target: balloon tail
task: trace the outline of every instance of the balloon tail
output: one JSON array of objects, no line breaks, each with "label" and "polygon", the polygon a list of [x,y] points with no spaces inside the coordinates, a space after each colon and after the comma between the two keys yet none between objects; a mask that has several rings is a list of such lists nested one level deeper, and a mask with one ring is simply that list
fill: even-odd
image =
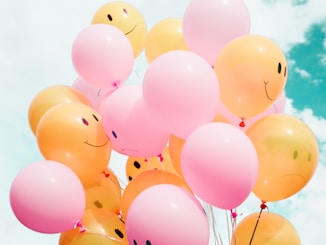
[{"label": "balloon tail", "polygon": [[162,163],[164,159],[161,153],[160,155],[159,153],[158,157],[161,163]]},{"label": "balloon tail", "polygon": [[246,126],[244,119],[245,118],[241,118],[241,123],[240,121],[239,126],[243,128],[244,127]]},{"label": "balloon tail", "polygon": [[78,227],[80,229],[80,233],[84,233],[87,229],[85,228],[80,220],[79,220],[75,223],[74,228],[75,229]]},{"label": "balloon tail", "polygon": [[256,222],[253,233],[250,240],[249,245],[251,245],[255,234],[256,230],[258,226],[259,221],[263,210],[267,208],[268,208],[265,201],[262,201],[261,206],[260,204],[260,208],[261,208]]}]

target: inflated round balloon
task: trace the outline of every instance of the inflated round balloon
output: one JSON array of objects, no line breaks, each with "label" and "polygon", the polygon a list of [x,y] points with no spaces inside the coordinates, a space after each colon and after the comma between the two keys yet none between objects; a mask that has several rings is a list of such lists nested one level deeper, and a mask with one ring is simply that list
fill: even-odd
[{"label": "inflated round balloon", "polygon": [[143,95],[145,105],[149,112],[156,120],[156,121],[170,133],[181,138],[186,138],[194,129],[203,124],[211,121],[216,113],[219,96],[219,84],[216,76],[210,65],[200,56],[189,51],[181,50],[174,50],[161,55],[150,64],[144,76],[143,83]]},{"label": "inflated round balloon", "polygon": [[299,119],[290,115],[280,114],[273,114],[265,117],[254,123],[246,132],[256,148],[259,160],[259,166],[258,177],[253,190],[254,194],[262,200],[268,202],[281,200],[289,197],[301,190],[308,182],[312,177],[316,169],[318,163],[319,155],[318,143],[314,135],[309,126]]},{"label": "inflated round balloon", "polygon": [[129,181],[133,180],[137,175],[145,171],[150,170],[156,169],[157,170],[163,170],[178,174],[172,163],[169,154],[168,146],[167,148],[166,146],[163,152],[160,156],[154,157],[145,158],[143,157],[128,157],[126,164],[125,171],[126,169],[126,176],[128,180]]},{"label": "inflated round balloon", "polygon": [[183,31],[185,40],[187,45],[190,50],[200,55],[208,61],[213,66],[217,57],[222,48],[230,41],[239,36],[249,34],[250,28],[250,17],[248,9],[244,1],[242,0],[193,0],[188,4],[183,17]]},{"label": "inflated round balloon", "polygon": [[204,201],[219,208],[226,209],[232,209],[237,207],[248,197],[251,192],[256,180],[258,169],[258,160],[255,148],[247,135],[235,126],[226,123],[218,122],[213,122],[201,126],[194,130],[185,141],[181,154],[181,165],[183,176],[187,183],[196,195]]},{"label": "inflated round balloon", "polygon": [[36,133],[37,142],[40,152],[46,159],[59,161],[71,168],[79,177],[85,187],[93,185],[103,170],[105,170],[109,162],[111,151],[111,144],[104,130],[101,116],[92,108],[83,104],[77,103],[64,103],[56,106],[47,111],[39,122]]},{"label": "inflated round balloon", "polygon": [[110,95],[102,99],[97,110],[102,117],[105,130],[112,143],[112,149],[124,155],[140,157],[152,157],[160,155],[163,151],[167,143],[169,136],[169,134],[159,126],[146,109],[143,101],[141,85],[129,85],[120,88]]},{"label": "inflated round balloon", "polygon": [[[259,212],[248,215],[242,220],[240,222],[236,227],[233,235],[231,244],[244,245],[249,245],[247,244],[256,245],[278,245],[282,244],[301,245],[300,237],[295,228],[287,219],[275,213],[269,212],[262,212],[259,218]],[[257,228],[255,227],[258,221]]]},{"label": "inflated round balloon", "polygon": [[66,85],[54,85],[47,87],[42,90],[35,95],[30,104],[28,112],[28,119],[30,127],[35,136],[37,126],[41,118],[47,110],[54,106],[59,104],[64,103],[76,102],[85,104],[90,106],[90,102],[87,97],[80,92],[74,88]]},{"label": "inflated round balloon", "polygon": [[173,173],[163,170],[148,170],[141,173],[136,176],[126,187],[123,193],[121,204],[121,208],[122,216],[126,218],[127,216],[128,210],[133,201],[137,196],[140,193],[146,189],[152,186],[160,184],[172,184],[180,187],[190,192],[192,192],[183,179],[177,175]]},{"label": "inflated round balloon", "polygon": [[10,202],[12,210],[19,221],[28,228],[37,232],[46,233],[59,233],[73,228],[76,222],[82,218],[85,207],[85,195],[83,185],[73,171],[66,166],[56,161],[42,160],[31,164],[22,169],[15,178],[11,186],[10,193]]},{"label": "inflated round balloon", "polygon": [[118,214],[120,211],[120,206],[122,195],[121,187],[118,179],[116,175],[110,170],[105,170],[106,175],[94,185],[87,188],[85,188],[86,200],[86,209],[95,209],[106,210],[111,211]]},{"label": "inflated round balloon", "polygon": [[208,244],[209,240],[209,226],[207,217],[204,212],[202,207],[198,201],[191,193],[178,186],[167,184],[159,184],[148,188],[141,192],[134,200],[131,204],[126,219],[126,231],[129,244],[165,245],[196,244]]},{"label": "inflated round balloon", "polygon": [[94,86],[90,83],[86,82],[85,80],[80,77],[77,77],[71,86],[74,88],[84,95],[89,101],[91,106],[96,110],[102,98],[109,95],[119,88],[114,86],[105,88],[101,88]]},{"label": "inflated round balloon", "polygon": [[134,53],[134,57],[136,57],[140,54],[144,47],[147,33],[147,28],[145,20],[141,13],[133,6],[126,2],[117,1],[113,1],[103,5],[96,12],[92,20],[92,24],[96,24],[100,23],[112,25],[120,29],[124,33],[131,43]]},{"label": "inflated round balloon", "polygon": [[150,63],[160,55],[169,51],[176,50],[188,50],[183,36],[182,25],[182,19],[178,18],[168,18],[162,20],[157,23],[149,30],[145,45],[145,54],[148,62]]},{"label": "inflated round balloon", "polygon": [[93,86],[103,88],[114,88],[124,84],[131,73],[134,61],[133,50],[129,40],[117,27],[105,24],[92,24],[81,30],[75,38],[73,43],[71,52],[73,65],[77,73],[81,77],[87,82],[92,84]]},{"label": "inflated round balloon", "polygon": [[244,35],[229,42],[221,51],[217,59],[214,67],[220,84],[221,100],[228,109],[237,116],[241,118],[247,118],[255,116],[261,113],[274,103],[284,89],[287,78],[287,62],[284,54],[275,42],[265,37],[257,35]]},{"label": "inflated round balloon", "polygon": [[129,245],[126,237],[125,224],[123,220],[116,214],[112,212],[106,210],[92,209],[86,209],[83,218],[81,222],[83,226],[84,232],[80,232],[80,229],[74,229],[61,233],[59,240],[59,245],[124,245]]}]

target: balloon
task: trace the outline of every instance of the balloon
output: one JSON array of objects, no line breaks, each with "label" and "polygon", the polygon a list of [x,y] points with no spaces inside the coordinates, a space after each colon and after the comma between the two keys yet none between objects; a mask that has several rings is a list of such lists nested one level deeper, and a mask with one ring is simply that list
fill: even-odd
[{"label": "balloon", "polygon": [[265,117],[254,123],[246,132],[256,148],[259,160],[259,166],[258,177],[253,190],[254,194],[263,201],[278,201],[289,197],[301,190],[308,182],[312,177],[316,169],[318,163],[319,155],[318,143],[313,133],[305,123],[298,119],[292,116],[283,114],[273,114]]},{"label": "balloon", "polygon": [[149,31],[145,45],[145,53],[148,63],[152,63],[154,59],[155,59],[162,54],[174,50],[188,50],[183,36],[182,27],[182,19],[178,18],[167,18],[160,21],[153,26]]},{"label": "balloon", "polygon": [[106,172],[107,177],[103,176],[103,178],[93,185],[85,189],[86,199],[86,209],[94,209],[107,210],[118,214],[120,211],[120,205],[122,196],[121,187],[118,179],[116,175],[112,171],[107,169]]},{"label": "balloon", "polygon": [[37,232],[46,233],[59,233],[73,228],[76,222],[82,218],[85,207],[85,195],[83,187],[80,181],[73,171],[66,166],[56,161],[43,160],[31,164],[22,169],[15,178],[11,186],[10,193],[10,202],[12,210],[19,221],[28,228]]},{"label": "balloon", "polygon": [[244,35],[229,42],[220,52],[215,64],[214,69],[220,83],[221,101],[232,113],[241,118],[249,118],[257,115],[265,110],[275,102],[284,89],[287,78],[287,64],[285,56],[280,48],[271,40],[265,37],[257,35]]},{"label": "balloon", "polygon": [[110,158],[111,150],[111,144],[104,130],[101,116],[92,108],[83,104],[75,103],[65,103],[54,107],[48,110],[39,123],[36,133],[37,143],[41,154],[47,159],[61,162],[71,168],[78,176],[81,180],[85,188],[95,184],[97,178],[101,176],[101,172],[107,167]]},{"label": "balloon", "polygon": [[130,207],[126,219],[126,231],[129,244],[177,245],[184,244],[208,244],[209,240],[209,226],[207,218],[201,206],[194,196],[184,189],[174,185],[168,184],[161,184],[150,187],[143,191],[135,198]]},{"label": "balloon", "polygon": [[190,50],[200,55],[208,61],[213,66],[218,55],[223,47],[229,42],[236,37],[248,34],[250,30],[250,18],[248,9],[244,1],[240,0],[191,0],[184,13],[183,20],[183,28],[184,38],[189,49]]},{"label": "balloon", "polygon": [[140,193],[146,189],[152,186],[160,184],[172,184],[183,188],[191,193],[192,192],[183,179],[175,174],[164,170],[147,170],[137,175],[126,187],[123,194],[121,202],[121,211],[123,217],[127,217],[128,210],[133,201],[138,195]]},{"label": "balloon", "polygon": [[103,88],[114,88],[124,83],[130,74],[134,63],[133,49],[127,37],[118,28],[111,25],[103,24],[92,24],[81,31],[76,37],[73,43],[72,50],[72,59],[73,65],[77,73],[81,77],[87,82],[92,84],[93,86]]},{"label": "balloon", "polygon": [[92,209],[86,209],[82,220],[82,224],[87,231],[81,233],[79,229],[74,229],[61,233],[59,240],[59,245],[124,245],[128,245],[128,241],[127,241],[124,221],[120,219],[118,215],[112,212],[106,210]]},{"label": "balloon", "polygon": [[115,87],[99,88],[94,86],[86,81],[80,77],[79,77],[73,82],[72,87],[74,88],[87,97],[90,102],[90,104],[96,111],[100,102],[103,97],[108,96],[115,91],[119,87]]},{"label": "balloon", "polygon": [[199,56],[189,51],[179,50],[174,50],[161,55],[150,64],[144,76],[143,83],[143,94],[145,106],[161,126],[165,128],[169,133],[182,138],[186,138],[194,129],[203,124],[211,121],[216,113],[219,96],[219,84],[213,70],[207,62]]},{"label": "balloon", "polygon": [[105,4],[98,9],[94,15],[92,20],[92,24],[96,24],[100,23],[112,25],[116,27],[122,31],[126,36],[129,40],[133,48],[134,57],[136,57],[140,54],[144,47],[147,33],[147,28],[145,20],[141,13],[134,7],[128,3],[116,1]]},{"label": "balloon", "polygon": [[169,146],[168,146],[170,157],[174,167],[179,174],[180,175],[182,176],[181,161],[181,155],[182,149],[184,145],[185,141],[186,140],[173,135],[170,135],[169,142]]},{"label": "balloon", "polygon": [[98,108],[98,112],[102,117],[105,130],[112,143],[112,149],[124,155],[140,157],[152,157],[160,155],[164,149],[167,143],[169,135],[165,130],[158,126],[156,122],[148,112],[145,107],[143,100],[142,93],[140,85],[129,85],[120,88],[109,96],[103,98]]},{"label": "balloon", "polygon": [[173,165],[170,158],[169,153],[168,147],[165,147],[165,148],[161,156],[155,157],[143,158],[145,157],[128,157],[125,168],[126,170],[126,177],[127,177],[129,181],[133,180],[137,175],[145,171],[150,170],[156,169],[157,170],[163,170],[171,172],[175,174],[178,174]]},{"label": "balloon", "polygon": [[260,119],[268,115],[272,114],[283,113],[284,111],[286,99],[285,92],[283,91],[279,96],[273,103],[271,106],[269,106],[266,110],[259,114],[255,116],[248,118],[240,118],[228,110],[224,104],[220,101],[219,105],[218,106],[218,112],[215,119],[216,121],[220,121],[227,122],[233,125],[238,127],[244,131],[245,131],[254,123]]},{"label": "balloon", "polygon": [[226,123],[218,122],[213,122],[201,126],[192,132],[186,140],[181,153],[181,166],[183,175],[186,182],[197,196],[206,202],[219,208],[226,209],[232,209],[238,206],[248,197],[251,192],[256,180],[258,168],[258,160],[256,151],[252,143],[246,134],[236,127]]},{"label": "balloon", "polygon": [[[269,212],[262,212],[259,218],[259,213],[254,213],[249,215],[242,220],[237,226],[233,235],[231,244],[244,245],[249,245],[247,244],[256,245],[287,245],[301,245],[300,238],[294,226],[287,220],[283,217],[275,213]],[[256,229],[254,233],[254,229],[258,219],[258,224]],[[252,235],[253,237],[251,243],[250,242]]]},{"label": "balloon", "polygon": [[39,122],[44,113],[51,108],[56,105],[63,103],[78,102],[83,104],[90,105],[90,103],[86,96],[81,93],[77,90],[72,87],[64,85],[54,85],[47,87],[42,90],[35,95],[31,102],[29,106],[28,115],[28,119],[30,127],[34,135],[36,134],[36,129]]}]

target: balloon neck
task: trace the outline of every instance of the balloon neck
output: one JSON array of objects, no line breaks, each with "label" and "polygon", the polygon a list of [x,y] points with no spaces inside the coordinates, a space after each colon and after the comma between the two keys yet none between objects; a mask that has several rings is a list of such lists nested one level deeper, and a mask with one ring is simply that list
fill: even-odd
[{"label": "balloon neck", "polygon": [[160,155],[159,153],[158,157],[161,163],[162,162],[163,162],[164,159],[161,153]]},{"label": "balloon neck", "polygon": [[265,201],[262,201],[261,205],[260,203],[260,208],[263,210],[269,207],[267,206]]},{"label": "balloon neck", "polygon": [[236,219],[238,215],[235,209],[231,209],[230,211],[231,213],[231,217],[234,219]]},{"label": "balloon neck", "polygon": [[114,86],[112,87],[119,88],[120,84],[120,81],[118,80],[116,81],[114,81],[112,85]]},{"label": "balloon neck", "polygon": [[104,174],[105,178],[106,178],[110,177],[110,173],[107,173],[106,170],[103,170],[102,173]]},{"label": "balloon neck", "polygon": [[239,126],[243,128],[243,127],[247,126],[245,124],[244,118],[241,118],[241,123],[240,121]]},{"label": "balloon neck", "polygon": [[80,220],[79,220],[75,223],[74,228],[75,229],[78,227],[80,229],[80,233],[84,233],[86,230],[86,228],[85,228]]}]

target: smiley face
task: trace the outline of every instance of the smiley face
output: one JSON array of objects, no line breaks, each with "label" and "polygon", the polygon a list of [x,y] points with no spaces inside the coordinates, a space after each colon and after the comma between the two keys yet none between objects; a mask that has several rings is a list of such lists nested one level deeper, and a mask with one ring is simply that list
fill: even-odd
[{"label": "smiley face", "polygon": [[318,144],[310,128],[298,119],[289,115],[279,114],[272,114],[261,119],[253,124],[246,132],[254,144],[256,149],[259,161],[258,175],[253,190],[255,195],[264,201],[276,201],[284,199],[291,196],[301,190],[308,182],[312,178],[317,166],[319,155]]},{"label": "smiley face", "polygon": [[47,111],[41,119],[36,131],[36,135],[38,146],[42,154],[46,159],[58,161],[68,166],[78,175],[85,187],[94,184],[97,178],[106,167],[110,158],[111,146],[109,139],[104,130],[101,116],[93,109],[89,106],[79,103],[64,103],[56,106]]},{"label": "smiley face", "polygon": [[258,115],[267,109],[279,96],[284,89],[287,78],[287,64],[285,56],[280,47],[273,41],[262,36],[254,35],[244,35],[233,40],[226,45],[221,51],[215,63],[214,68],[220,84],[221,96],[221,101],[232,113],[241,118],[249,118]]},{"label": "smiley face", "polygon": [[133,46],[134,52],[134,57],[138,56],[144,47],[147,33],[147,29],[145,20],[141,14],[136,8],[129,4],[124,2],[111,2],[106,4],[99,8],[93,17],[92,24],[96,24],[101,23],[109,24],[114,26],[121,30],[128,38]]}]

